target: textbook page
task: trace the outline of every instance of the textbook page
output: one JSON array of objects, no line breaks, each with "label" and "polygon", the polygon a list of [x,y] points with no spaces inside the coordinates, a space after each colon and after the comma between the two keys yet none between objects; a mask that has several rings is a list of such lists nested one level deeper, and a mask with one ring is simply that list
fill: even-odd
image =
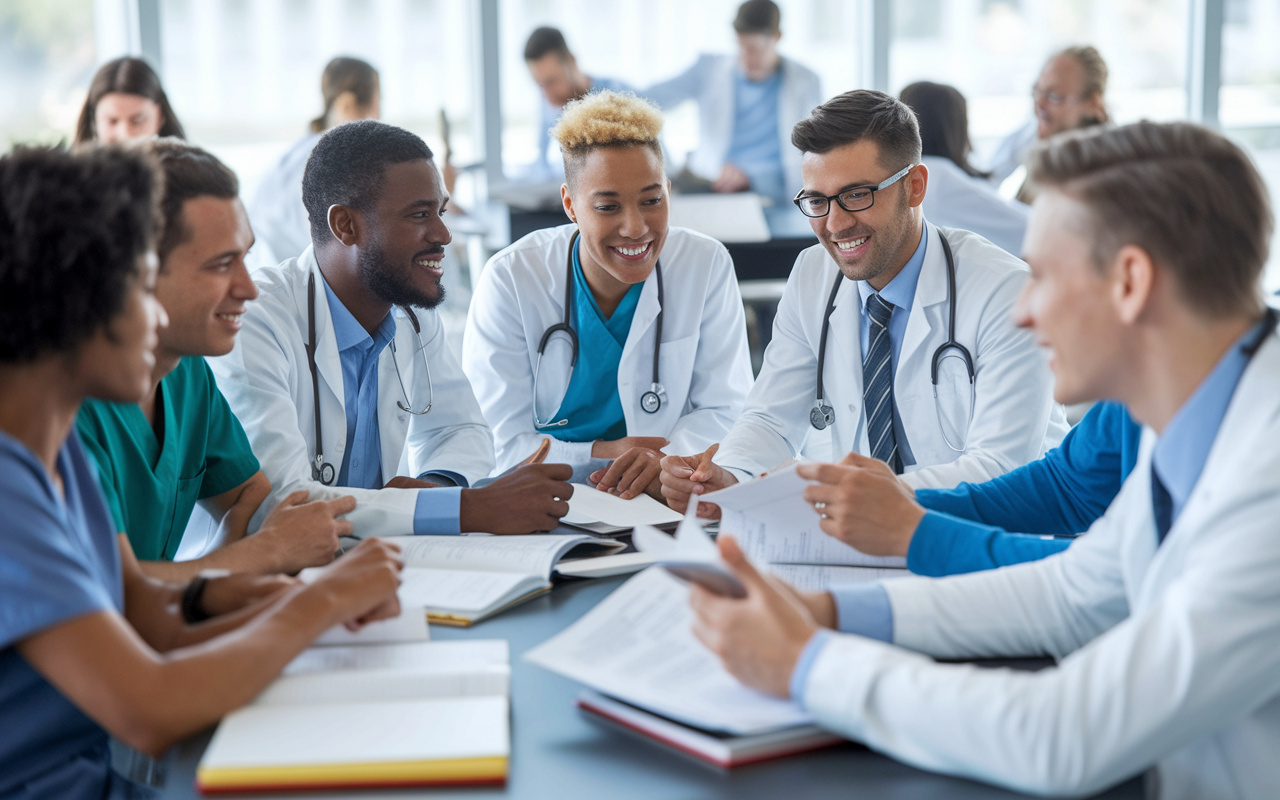
[{"label": "textbook page", "polygon": [[770,564],[765,566],[769,572],[802,591],[823,591],[842,587],[910,576],[909,570],[899,568],[889,568],[846,566],[832,566],[797,564]]},{"label": "textbook page", "polygon": [[615,552],[626,547],[621,543],[584,534],[540,534],[515,536],[402,536],[381,537],[400,545],[406,567],[452,570],[536,574],[545,580],[549,578],[554,565],[568,552],[583,545],[603,553]]},{"label": "textbook page", "polygon": [[865,554],[822,532],[818,513],[803,498],[804,489],[811,483],[797,475],[795,464],[763,477],[737,484],[703,497],[708,502],[714,502],[722,511],[720,532],[734,535],[748,556],[755,562],[905,568],[906,557],[882,557]]},{"label": "textbook page", "polygon": [[561,521],[566,524],[579,525],[601,522],[617,528],[632,528],[638,525],[660,526],[677,523],[682,519],[682,515],[646,494],[642,494],[628,501],[586,485],[574,484],[574,494],[568,500],[570,511]]},{"label": "textbook page", "polygon": [[485,615],[530,593],[550,586],[550,582],[539,575],[530,573],[492,572],[405,567],[401,573],[401,586],[398,593],[402,605],[426,610],[428,616],[457,616],[469,618]]},{"label": "textbook page", "polygon": [[810,723],[812,718],[796,704],[764,695],[746,687],[725,671],[716,657],[694,638],[691,627],[693,616],[688,604],[688,588],[662,569],[651,568],[630,579],[570,627],[525,654],[527,661],[575,680],[595,690],[696,727],[744,735]]},{"label": "textbook page", "polygon": [[286,666],[282,674],[253,702],[258,705],[424,699],[436,697],[508,695],[510,678],[509,652],[506,640],[458,640],[399,644],[312,648],[303,652]]}]

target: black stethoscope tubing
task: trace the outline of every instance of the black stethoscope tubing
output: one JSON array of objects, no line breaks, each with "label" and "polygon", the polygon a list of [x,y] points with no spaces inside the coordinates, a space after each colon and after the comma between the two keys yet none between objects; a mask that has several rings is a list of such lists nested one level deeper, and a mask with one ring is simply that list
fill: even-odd
[{"label": "black stethoscope tubing", "polygon": [[[942,360],[948,356],[961,358],[965,365],[972,394],[975,386],[975,371],[972,356],[969,350],[957,341],[955,334],[957,305],[956,300],[956,271],[953,253],[946,236],[938,231],[944,253],[947,272],[949,316],[947,341],[938,347],[933,354],[931,366],[931,376],[936,408],[939,367]],[[830,426],[834,420],[834,410],[825,398],[824,383],[825,353],[831,316],[834,311],[836,298],[845,276],[838,272],[830,292],[823,319],[819,347],[815,404],[810,413],[810,421],[813,428],[820,431]],[[949,447],[958,452],[965,450],[952,445],[943,426],[943,437]],[[970,414],[972,419],[973,403],[971,399]]]},{"label": "black stethoscope tubing", "polygon": [[[569,337],[572,348],[569,379],[571,379],[579,354],[579,339],[570,322],[574,288],[573,259],[574,248],[580,235],[576,230],[570,239],[566,264],[566,281],[563,320],[547,328],[541,338],[536,352],[537,360],[535,364],[533,386],[533,412],[535,428],[540,429],[559,427],[568,424],[568,419],[544,423],[539,418],[537,412],[537,387],[541,361],[551,337],[556,333],[564,333]],[[659,309],[655,322],[655,333],[651,388],[642,394],[640,404],[643,411],[652,414],[661,409],[663,388],[659,380],[659,369],[664,313],[664,289],[660,258],[655,265],[656,280]]]}]

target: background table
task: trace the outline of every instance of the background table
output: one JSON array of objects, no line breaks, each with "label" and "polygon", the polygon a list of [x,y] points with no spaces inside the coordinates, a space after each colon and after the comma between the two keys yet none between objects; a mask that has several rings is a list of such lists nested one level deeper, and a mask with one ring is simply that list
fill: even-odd
[{"label": "background table", "polygon": [[[563,584],[550,593],[467,630],[432,626],[433,639],[500,638],[510,641],[512,664],[512,754],[507,788],[445,789],[331,793],[309,796],[352,798],[506,798],[532,800],[715,798],[804,798],[808,800],[857,797],[965,800],[980,798],[1008,798],[1020,795],[969,781],[925,773],[853,744],[730,770],[717,768],[662,746],[625,735],[587,718],[572,704],[581,687],[574,682],[523,662],[522,653],[575,621],[621,583],[622,578]],[[210,736],[206,733],[184,743],[168,766],[164,798],[196,798],[193,782],[195,766]],[[1102,795],[1106,798],[1142,798],[1141,782],[1135,780]]]}]

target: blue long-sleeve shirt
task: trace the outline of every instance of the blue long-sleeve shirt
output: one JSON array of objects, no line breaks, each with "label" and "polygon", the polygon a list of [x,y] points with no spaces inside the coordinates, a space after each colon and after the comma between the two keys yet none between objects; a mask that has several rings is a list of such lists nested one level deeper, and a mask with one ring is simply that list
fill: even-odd
[{"label": "blue long-sleeve shirt", "polygon": [[1055,448],[1040,459],[983,484],[963,483],[953,489],[917,491],[916,498],[927,510],[914,535],[908,553],[908,566],[913,572],[934,577],[983,570],[1043,558],[1068,547],[1069,537],[1086,530],[1108,507],[1136,462],[1141,428],[1120,403],[1106,402],[1095,405]]}]

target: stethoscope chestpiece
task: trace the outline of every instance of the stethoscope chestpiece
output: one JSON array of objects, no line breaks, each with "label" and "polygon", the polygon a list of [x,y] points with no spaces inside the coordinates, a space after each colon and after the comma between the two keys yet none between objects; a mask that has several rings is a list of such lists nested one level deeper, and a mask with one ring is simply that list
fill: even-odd
[{"label": "stethoscope chestpiece", "polygon": [[822,398],[818,398],[810,412],[810,421],[813,428],[820,431],[824,430],[832,424],[834,420],[834,409]]},{"label": "stethoscope chestpiece", "polygon": [[662,402],[661,395],[665,392],[661,384],[653,383],[649,390],[642,395],[640,403],[642,410],[651,414],[655,413],[661,408]]}]

